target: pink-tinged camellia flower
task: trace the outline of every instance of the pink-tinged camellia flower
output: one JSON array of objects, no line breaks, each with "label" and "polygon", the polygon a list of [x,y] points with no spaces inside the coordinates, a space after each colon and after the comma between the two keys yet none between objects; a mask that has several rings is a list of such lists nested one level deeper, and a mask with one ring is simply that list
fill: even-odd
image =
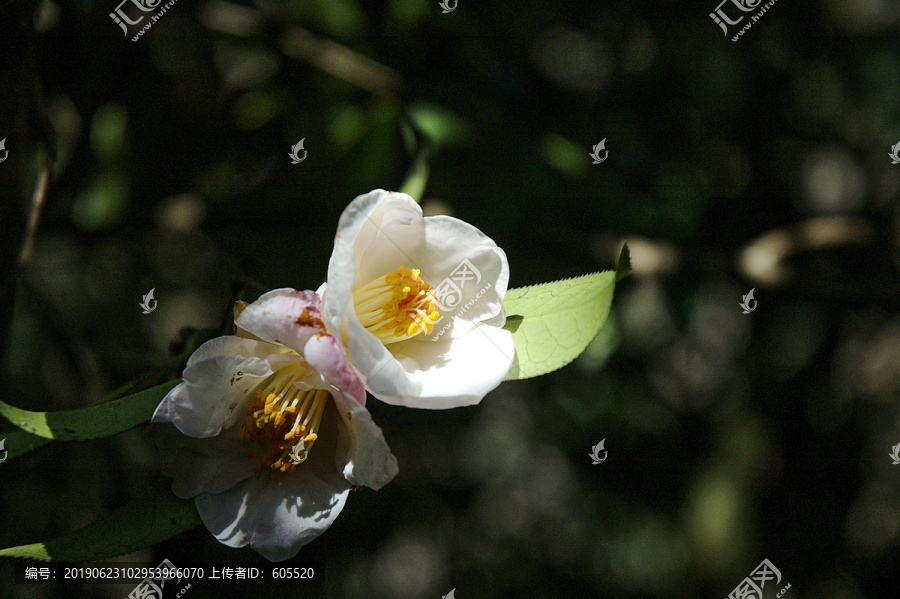
[{"label": "pink-tinged camellia flower", "polygon": [[388,403],[412,407],[440,409],[475,404],[502,381],[512,364],[514,349],[511,332],[502,329],[506,321],[502,301],[507,289],[509,270],[505,254],[490,238],[471,225],[450,216],[424,217],[418,204],[407,194],[377,190],[355,198],[340,219],[323,295],[323,317],[330,333],[345,343],[352,363],[373,395]]},{"label": "pink-tinged camellia flower", "polygon": [[163,457],[163,472],[173,478],[173,490],[178,497],[193,498],[203,523],[223,544],[234,547],[249,545],[271,561],[293,558],[301,547],[326,530],[342,510],[351,486],[362,485],[377,489],[388,483],[399,471],[396,460],[365,407],[365,388],[350,366],[341,344],[326,332],[321,318],[319,298],[314,292],[279,289],[267,293],[241,311],[235,322],[236,335],[215,338],[202,345],[189,359],[181,383],[160,402],[151,421],[171,424],[175,427],[152,426],[147,435]]}]

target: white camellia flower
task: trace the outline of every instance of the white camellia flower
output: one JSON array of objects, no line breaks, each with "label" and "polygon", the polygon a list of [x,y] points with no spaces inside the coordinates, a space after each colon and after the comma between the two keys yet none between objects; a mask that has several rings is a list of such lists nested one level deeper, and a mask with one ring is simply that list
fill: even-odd
[{"label": "white camellia flower", "polygon": [[376,190],[356,198],[342,213],[329,266],[327,285],[323,287],[323,314],[328,331],[345,343],[353,366],[359,371],[369,391],[384,402],[412,407],[440,409],[475,404],[502,381],[512,364],[514,353],[512,334],[504,329],[505,317],[502,301],[507,289],[509,270],[505,254],[492,240],[472,225],[448,216],[424,217],[418,204],[407,194]]},{"label": "white camellia flower", "polygon": [[175,426],[151,426],[147,436],[163,457],[162,471],[173,478],[173,490],[178,497],[193,498],[203,523],[223,544],[234,547],[250,546],[271,561],[293,558],[301,547],[326,530],[342,510],[351,486],[362,485],[377,489],[388,483],[399,471],[396,460],[365,407],[365,389],[348,362],[342,345],[326,332],[321,318],[319,298],[314,292],[279,289],[267,293],[241,311],[235,322],[236,336],[217,337],[204,344],[189,358],[181,383],[168,393],[156,410],[151,421]]}]

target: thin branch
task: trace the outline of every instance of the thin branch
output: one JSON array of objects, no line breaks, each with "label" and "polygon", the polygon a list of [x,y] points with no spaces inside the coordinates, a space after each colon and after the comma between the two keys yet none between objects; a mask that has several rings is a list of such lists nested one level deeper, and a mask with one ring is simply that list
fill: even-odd
[{"label": "thin branch", "polygon": [[39,175],[36,184],[32,197],[31,207],[27,227],[21,248],[18,260],[18,265],[20,269],[30,260],[33,250],[34,240],[46,200],[50,180],[53,169],[54,161],[50,155],[44,168]]},{"label": "thin branch", "polygon": [[281,50],[289,57],[306,61],[324,71],[353,85],[377,94],[395,94],[400,86],[401,78],[398,72],[332,40],[316,35],[309,31],[299,27],[294,27],[287,31],[281,39]]}]

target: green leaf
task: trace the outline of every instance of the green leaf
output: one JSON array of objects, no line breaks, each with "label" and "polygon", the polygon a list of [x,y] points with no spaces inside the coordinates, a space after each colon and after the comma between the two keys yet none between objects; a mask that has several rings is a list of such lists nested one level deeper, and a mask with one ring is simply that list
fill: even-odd
[{"label": "green leaf", "polygon": [[616,283],[631,273],[632,270],[630,256],[630,252],[628,248],[627,243],[623,243],[617,263],[616,268]]},{"label": "green leaf", "polygon": [[430,153],[427,148],[420,151],[410,169],[406,179],[398,191],[410,195],[417,203],[421,203],[423,193],[426,187],[429,175],[429,166],[428,161]]},{"label": "green leaf", "polygon": [[608,317],[616,281],[630,272],[630,262],[627,245],[623,245],[616,271],[607,271],[549,283],[509,290],[504,299],[507,321],[506,328],[512,332],[515,348],[514,363],[505,380],[520,380],[552,372],[564,366],[581,354],[598,332]]},{"label": "green leaf", "polygon": [[572,141],[557,134],[547,134],[542,140],[540,148],[544,162],[570,177],[576,177],[584,174],[590,166],[590,161],[588,152]]},{"label": "green leaf", "polygon": [[[104,396],[95,405],[106,404],[121,398],[135,389],[140,389],[157,380],[167,378],[167,374],[174,368],[182,368],[185,360],[201,345],[218,334],[215,329],[190,329],[183,338],[183,347],[181,352],[169,361],[150,371],[136,378]],[[7,459],[19,457],[50,442],[50,438],[35,435],[23,430],[0,432],[0,439],[5,439],[5,448],[8,452]],[[3,408],[6,404],[0,403],[0,413],[3,413]],[[158,388],[164,390],[165,384]]]},{"label": "green leaf", "polygon": [[437,151],[451,145],[462,145],[469,141],[473,135],[474,131],[473,127],[467,119],[440,105],[427,102],[417,102],[409,107],[407,113],[414,126],[426,136],[431,146]]},{"label": "green leaf", "polygon": [[36,436],[21,430],[14,430],[0,433],[0,437],[4,442],[4,448],[8,453],[4,461],[8,459],[16,458],[42,446],[50,443],[51,439]]},{"label": "green leaf", "polygon": [[201,522],[192,501],[176,498],[167,484],[151,488],[148,492],[99,521],[67,535],[45,542],[18,546],[0,550],[0,556],[48,561],[77,562],[104,560],[135,551],[158,543],[198,526]]},{"label": "green leaf", "polygon": [[[134,427],[148,420],[163,397],[181,381],[176,380],[106,403],[85,408],[56,412],[34,412],[20,409],[0,401],[0,414],[6,418],[15,426],[26,432],[43,438],[59,440],[84,440],[110,436]],[[11,444],[7,443],[7,450],[13,450]]]}]

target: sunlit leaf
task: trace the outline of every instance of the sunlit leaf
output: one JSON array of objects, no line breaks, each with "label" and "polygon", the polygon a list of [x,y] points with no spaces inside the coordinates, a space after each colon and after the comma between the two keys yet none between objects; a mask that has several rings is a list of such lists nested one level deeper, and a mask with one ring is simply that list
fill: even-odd
[{"label": "sunlit leaf", "polygon": [[61,440],[84,440],[109,436],[122,432],[149,420],[154,410],[166,393],[177,385],[180,381],[173,381],[106,403],[85,408],[54,412],[34,412],[21,409],[0,401],[0,414],[9,420],[12,424],[26,432],[43,438]]},{"label": "sunlit leaf", "polygon": [[434,148],[442,148],[449,145],[457,145],[465,143],[473,135],[473,128],[467,119],[442,106],[425,102],[419,102],[409,107],[408,112],[410,118],[418,129],[424,133]]},{"label": "sunlit leaf", "polygon": [[408,194],[418,202],[421,203],[423,193],[426,187],[429,175],[428,151],[422,151],[416,158],[409,172],[405,181],[399,189],[400,192]]},{"label": "sunlit leaf", "polygon": [[505,380],[526,379],[554,371],[569,363],[582,353],[606,321],[611,305],[616,279],[626,275],[630,268],[627,245],[623,245],[616,271],[607,271],[549,283],[509,290],[504,300],[508,324],[506,328],[512,331],[516,354],[513,365]]},{"label": "sunlit leaf", "polygon": [[46,561],[79,562],[102,560],[133,552],[163,541],[198,526],[201,522],[192,501],[180,499],[173,495],[167,483],[150,489],[143,495],[97,522],[64,536],[45,542],[18,546],[0,550],[0,556],[24,558]]}]

